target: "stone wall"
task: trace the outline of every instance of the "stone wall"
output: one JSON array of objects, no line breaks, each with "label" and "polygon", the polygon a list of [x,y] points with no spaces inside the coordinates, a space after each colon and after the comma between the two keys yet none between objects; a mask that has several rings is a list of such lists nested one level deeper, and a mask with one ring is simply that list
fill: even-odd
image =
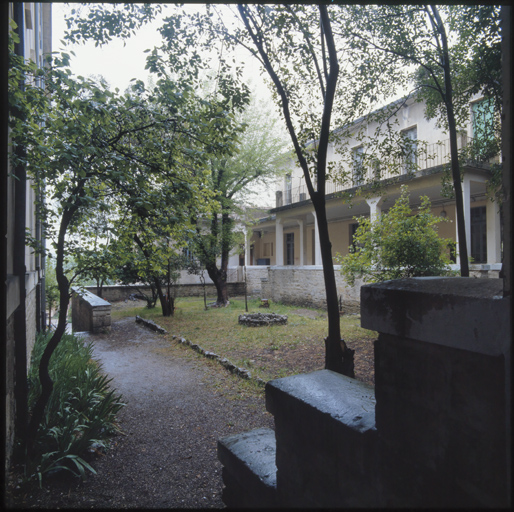
[{"label": "stone wall", "polygon": [[[273,301],[288,304],[307,307],[326,308],[326,294],[322,266],[285,266],[283,267],[267,267],[268,275],[262,282],[262,294]],[[359,296],[361,281],[357,281],[355,287],[347,287],[344,279],[340,273],[340,265],[334,267],[338,293],[338,297],[342,297],[343,311],[347,313],[358,313],[360,300]]]},{"label": "stone wall", "polygon": [[487,506],[500,508],[508,503],[510,480],[507,472],[510,467],[508,441],[510,434],[510,298],[503,298],[501,279],[437,278],[418,278],[362,287],[362,326],[380,332],[375,347],[376,424],[379,435],[379,470],[381,475],[382,501],[387,504],[415,507]]},{"label": "stone wall", "polygon": [[111,307],[110,303],[87,291],[85,292],[73,290],[72,307],[72,327],[75,332],[86,331],[96,333],[111,329]]},{"label": "stone wall", "polygon": [[[108,285],[102,287],[102,298],[108,301],[113,302],[122,301],[128,299],[130,295],[135,294],[140,290],[149,295],[151,294],[150,288],[145,286],[137,287],[121,285]],[[203,297],[203,286],[200,284],[178,284],[173,287],[173,293],[175,297]],[[244,282],[227,283],[228,287],[229,296],[244,296]],[[207,297],[212,298],[216,298],[217,294],[214,284],[206,284],[206,289]],[[88,291],[97,295],[97,286],[84,287]]]},{"label": "stone wall", "polygon": [[275,431],[266,428],[218,440],[218,457],[223,464],[224,500],[228,506],[335,508],[391,508],[508,507],[511,503],[511,414],[510,297],[503,298],[502,281],[497,279],[441,278],[418,278],[393,281],[361,287],[362,327],[380,332],[375,347],[375,388],[327,370],[277,379],[266,384],[266,406],[275,418]]}]

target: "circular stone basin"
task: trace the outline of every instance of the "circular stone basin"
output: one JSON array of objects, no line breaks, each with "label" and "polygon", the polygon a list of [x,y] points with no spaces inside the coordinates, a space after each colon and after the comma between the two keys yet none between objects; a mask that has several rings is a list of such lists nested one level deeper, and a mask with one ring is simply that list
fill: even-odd
[{"label": "circular stone basin", "polygon": [[271,313],[255,313],[251,314],[245,314],[239,315],[238,320],[239,324],[250,326],[261,326],[278,325],[282,325],[287,324],[287,316]]}]

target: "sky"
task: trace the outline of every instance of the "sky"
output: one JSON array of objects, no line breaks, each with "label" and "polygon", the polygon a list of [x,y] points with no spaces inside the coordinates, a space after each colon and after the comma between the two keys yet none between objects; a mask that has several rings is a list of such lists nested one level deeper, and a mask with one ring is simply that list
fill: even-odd
[{"label": "sky", "polygon": [[[113,88],[117,87],[123,92],[133,78],[142,79],[146,84],[150,73],[145,69],[146,57],[145,50],[161,44],[162,40],[157,30],[165,13],[165,5],[163,5],[163,13],[153,22],[140,28],[135,35],[125,41],[114,39],[103,47],[95,47],[94,42],[64,46],[62,42],[66,28],[65,15],[73,7],[65,4],[53,3],[52,8],[52,37],[53,51],[75,52],[75,57],[72,56],[71,67],[76,75],[88,76],[102,75]],[[245,60],[247,69],[246,78],[252,88],[259,97],[271,97],[260,75],[258,64],[244,53],[239,56]],[[191,4],[190,9],[197,8]]]}]

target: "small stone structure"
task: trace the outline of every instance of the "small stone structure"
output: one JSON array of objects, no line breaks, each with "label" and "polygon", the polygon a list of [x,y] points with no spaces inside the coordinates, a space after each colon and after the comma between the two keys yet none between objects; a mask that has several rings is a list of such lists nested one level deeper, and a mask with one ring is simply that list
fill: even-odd
[{"label": "small stone structure", "polygon": [[239,324],[255,327],[263,326],[276,325],[283,325],[287,324],[288,317],[286,315],[282,315],[271,313],[254,313],[250,314],[245,314],[239,315],[238,320]]},{"label": "small stone structure", "polygon": [[375,388],[351,378],[326,370],[274,380],[266,384],[266,407],[275,417],[275,430],[260,429],[218,440],[218,458],[223,463],[224,502],[229,507],[385,508],[509,507],[511,503],[511,414],[510,297],[503,297],[501,279],[439,278],[414,278],[364,286],[361,291],[361,326],[380,332],[375,347]]},{"label": "small stone structure", "polygon": [[79,288],[74,288],[72,300],[72,327],[75,332],[83,331],[87,331],[95,333],[106,331],[110,331],[111,327],[111,304],[105,300],[87,291],[80,290]]}]

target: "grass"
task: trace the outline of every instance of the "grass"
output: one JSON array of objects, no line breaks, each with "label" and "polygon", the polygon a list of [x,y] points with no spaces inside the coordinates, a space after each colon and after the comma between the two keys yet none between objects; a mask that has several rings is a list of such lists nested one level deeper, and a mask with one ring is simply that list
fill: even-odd
[{"label": "grass", "polygon": [[[263,327],[247,327],[238,323],[238,316],[245,313],[244,299],[231,299],[229,307],[204,309],[203,300],[196,298],[179,298],[176,303],[175,316],[167,318],[163,317],[159,306],[153,309],[141,308],[131,308],[113,311],[113,319],[137,315],[154,321],[166,329],[169,333],[183,337],[199,345],[204,349],[225,357],[238,366],[249,370],[253,376],[266,380],[323,368],[324,364],[324,339],[327,335],[328,327],[326,313],[321,310],[306,308],[309,312],[309,316],[297,314],[298,307],[273,303],[269,309],[259,308],[260,300],[252,299],[248,301],[248,313],[268,312],[288,315],[288,324]],[[377,334],[361,328],[359,316],[341,316],[341,330],[342,336],[349,346],[363,343],[370,347]]]}]

